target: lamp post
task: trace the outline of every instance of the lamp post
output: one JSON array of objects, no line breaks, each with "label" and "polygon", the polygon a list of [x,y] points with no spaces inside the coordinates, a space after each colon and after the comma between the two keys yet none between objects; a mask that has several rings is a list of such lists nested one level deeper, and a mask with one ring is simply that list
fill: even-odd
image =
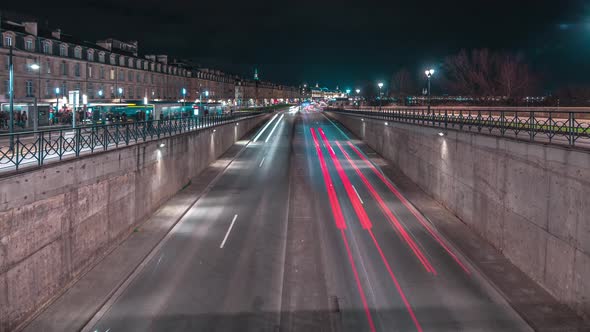
[{"label": "lamp post", "polygon": [[[183,109],[185,105],[186,107],[185,103],[186,97],[186,88],[183,87],[181,91],[181,92],[183,96]],[[184,108],[183,111],[184,113]]]},{"label": "lamp post", "polygon": [[[104,114],[103,107],[101,107],[97,109],[99,109],[99,113],[98,118],[99,116],[100,121],[105,121],[104,123],[106,123],[106,120],[104,119],[103,118]],[[104,93],[102,89],[99,89],[98,93],[99,99],[103,99],[103,97]],[[95,109],[94,111],[96,111]]]},{"label": "lamp post", "polygon": [[431,78],[434,73],[434,71],[433,69],[429,69],[425,71],[425,73],[428,79],[428,86],[427,90],[428,94],[428,114],[430,114],[431,102]]},{"label": "lamp post", "polygon": [[355,91],[357,96],[356,98],[357,100],[357,109],[361,108],[360,107],[360,94],[361,90],[357,88]]},{"label": "lamp post", "polygon": [[57,122],[56,117],[57,119],[57,114],[59,110],[59,100],[60,88],[58,87],[55,88],[56,102],[55,113],[53,118],[55,122]]},{"label": "lamp post", "polygon": [[34,101],[34,107],[35,113],[33,117],[32,116],[33,124],[33,131],[37,131],[38,129],[38,120],[39,116],[38,107],[38,94],[40,94],[41,87],[40,80],[40,66],[37,62],[32,64],[28,66],[33,70],[38,72],[38,93],[35,94]]},{"label": "lamp post", "polygon": [[122,101],[122,98],[123,88],[121,87],[118,88],[119,99],[119,103],[123,102]]},{"label": "lamp post", "polygon": [[379,91],[379,111],[381,111],[382,101],[382,88],[384,84],[381,82],[378,83]]},{"label": "lamp post", "polygon": [[10,45],[9,54],[9,101],[10,105],[9,112],[9,122],[10,142],[10,151],[14,151],[14,92],[14,75],[13,60],[13,56],[12,45]]}]

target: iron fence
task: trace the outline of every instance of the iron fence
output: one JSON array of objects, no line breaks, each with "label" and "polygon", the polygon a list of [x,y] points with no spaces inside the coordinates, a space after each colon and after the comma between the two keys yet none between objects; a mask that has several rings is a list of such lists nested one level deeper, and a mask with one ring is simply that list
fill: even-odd
[{"label": "iron fence", "polygon": [[14,134],[0,134],[0,172],[18,170],[25,166],[40,166],[49,161],[60,160],[79,157],[80,155],[115,149],[119,147],[172,136],[179,134],[217,126],[261,115],[269,111],[255,111],[253,112],[239,112],[231,114],[176,118],[172,119],[84,126],[77,127],[13,133]]},{"label": "iron fence", "polygon": [[429,112],[425,109],[397,109],[385,109],[381,111],[373,110],[369,111],[364,110],[330,109],[328,111],[381,120],[447,129],[483,133],[533,141],[563,144],[571,146],[579,146],[590,147],[590,111],[570,111],[564,112],[560,111],[510,110],[493,110],[433,109]]}]

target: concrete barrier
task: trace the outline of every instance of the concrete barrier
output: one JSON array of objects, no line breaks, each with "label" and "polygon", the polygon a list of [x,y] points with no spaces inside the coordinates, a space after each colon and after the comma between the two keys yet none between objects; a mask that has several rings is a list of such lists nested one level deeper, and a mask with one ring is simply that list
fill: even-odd
[{"label": "concrete barrier", "polygon": [[523,142],[504,138],[456,131],[444,132],[444,136],[439,136],[440,129],[390,122],[386,126],[384,121],[374,120],[329,112],[329,116],[341,123],[404,173],[416,184],[459,217],[464,222],[486,239],[523,271],[561,301],[588,318],[590,314],[590,152],[557,146]]},{"label": "concrete barrier", "polygon": [[125,238],[163,203],[171,197],[250,130],[269,116],[265,115],[241,120],[238,126],[234,123],[148,142],[49,165],[36,170],[0,179],[0,332],[12,330],[58,294]]}]

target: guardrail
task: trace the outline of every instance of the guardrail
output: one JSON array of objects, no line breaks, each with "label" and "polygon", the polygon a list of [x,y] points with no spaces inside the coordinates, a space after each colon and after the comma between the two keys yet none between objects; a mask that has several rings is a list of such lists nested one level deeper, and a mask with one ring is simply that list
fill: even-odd
[{"label": "guardrail", "polygon": [[217,126],[260,115],[269,112],[265,111],[256,111],[254,112],[239,112],[232,114],[216,115],[197,117],[176,118],[165,120],[157,120],[138,122],[118,123],[103,125],[82,126],[74,128],[66,128],[24,132],[9,134],[0,134],[0,173],[7,171],[17,171],[24,166],[41,166],[49,161],[58,161],[67,158],[74,158],[87,154],[115,149],[119,147],[172,136],[179,134]]},{"label": "guardrail", "polygon": [[350,110],[329,108],[328,111],[394,122],[408,123],[416,125],[463,131],[477,132],[532,141],[566,144],[570,146],[584,145],[590,148],[590,113],[582,111],[570,111],[566,112],[554,111],[481,110],[434,109],[429,112],[425,109],[387,109],[379,111]]}]

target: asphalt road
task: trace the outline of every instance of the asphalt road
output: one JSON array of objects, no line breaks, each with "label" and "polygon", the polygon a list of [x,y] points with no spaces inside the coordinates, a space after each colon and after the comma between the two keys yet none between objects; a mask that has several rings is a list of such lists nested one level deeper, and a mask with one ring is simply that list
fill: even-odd
[{"label": "asphalt road", "polygon": [[443,239],[350,140],[347,133],[318,112],[284,113],[275,117],[232,163],[211,190],[200,199],[171,232],[159,250],[112,301],[106,304],[89,326],[89,331],[461,331],[525,331],[530,330],[488,283]]}]

